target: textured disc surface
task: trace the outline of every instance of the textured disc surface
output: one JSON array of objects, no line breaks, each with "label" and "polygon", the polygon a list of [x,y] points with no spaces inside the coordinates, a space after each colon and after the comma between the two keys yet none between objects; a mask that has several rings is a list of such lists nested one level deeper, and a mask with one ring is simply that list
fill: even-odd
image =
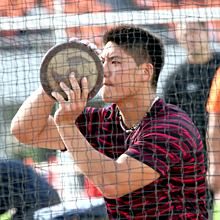
[{"label": "textured disc surface", "polygon": [[52,48],[47,52],[42,61],[40,71],[40,78],[42,86],[45,91],[49,96],[53,98],[50,92],[56,91],[60,93],[67,101],[68,99],[66,93],[62,90],[59,84],[60,82],[64,82],[67,86],[71,87],[69,79],[69,74],[72,73],[74,74],[81,88],[81,80],[83,77],[87,77],[88,85],[89,92],[88,101],[92,99],[98,92],[102,85],[103,79],[103,71],[104,73],[102,62],[98,55],[86,45],[76,42],[68,42],[61,44],[57,45]]}]

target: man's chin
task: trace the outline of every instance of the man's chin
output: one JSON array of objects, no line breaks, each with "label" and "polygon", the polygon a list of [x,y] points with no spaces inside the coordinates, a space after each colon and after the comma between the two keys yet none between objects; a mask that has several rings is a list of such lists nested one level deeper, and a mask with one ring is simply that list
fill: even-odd
[{"label": "man's chin", "polygon": [[110,93],[106,94],[108,93],[102,93],[102,100],[107,103],[117,103],[117,102],[119,98],[119,97]]},{"label": "man's chin", "polygon": [[102,95],[102,100],[106,103],[113,103],[115,101],[111,98],[113,97],[103,97]]}]

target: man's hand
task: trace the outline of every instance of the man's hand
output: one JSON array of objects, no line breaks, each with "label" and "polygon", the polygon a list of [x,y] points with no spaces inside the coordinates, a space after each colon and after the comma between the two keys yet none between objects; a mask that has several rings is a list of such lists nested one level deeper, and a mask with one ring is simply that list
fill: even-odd
[{"label": "man's hand", "polygon": [[88,40],[84,39],[86,40],[80,40],[79,42],[78,38],[74,37],[73,37],[68,40],[71,42],[78,42],[90,47],[92,51],[93,50],[99,55],[101,55],[102,51],[99,49],[97,47],[94,43],[92,43]]},{"label": "man's hand", "polygon": [[88,89],[87,81],[86,77],[83,77],[81,82],[82,86],[82,91],[74,75],[75,74],[71,74],[69,78],[72,88],[71,90],[67,85],[65,85],[62,81],[60,84],[61,87],[68,97],[68,101],[66,101],[63,97],[63,96],[56,92],[52,92],[52,96],[56,98],[60,105],[60,108],[55,112],[54,119],[55,124],[58,126],[72,125],[74,124],[76,119],[82,112],[85,107],[86,107],[89,90]]},{"label": "man's hand", "polygon": [[[86,77],[83,78],[81,82],[82,86],[82,93],[80,87],[77,81],[74,76],[74,74],[71,74],[69,78],[73,89],[71,89],[61,81],[60,86],[67,95],[68,97],[68,101],[65,101],[64,99],[59,93],[55,92],[52,93],[52,96],[56,98],[60,105],[60,107],[56,112],[54,118],[55,124],[58,126],[68,125],[72,125],[74,124],[76,119],[86,106],[87,102],[88,94],[89,93],[88,88],[87,81]],[[102,53],[101,50],[98,49],[96,45],[92,43],[88,40],[81,40],[79,41],[77,37],[73,37],[68,41],[73,42],[78,42],[88,46],[93,50],[99,55]]]}]

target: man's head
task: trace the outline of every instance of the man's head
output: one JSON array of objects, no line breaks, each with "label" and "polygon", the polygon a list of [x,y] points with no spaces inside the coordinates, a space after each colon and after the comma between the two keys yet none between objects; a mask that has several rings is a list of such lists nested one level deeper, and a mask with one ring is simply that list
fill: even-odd
[{"label": "man's head", "polygon": [[111,42],[118,46],[125,52],[133,58],[138,66],[139,66],[145,63],[151,63],[153,67],[153,78],[151,82],[152,86],[156,88],[159,76],[164,64],[164,47],[162,42],[160,38],[148,30],[140,27],[129,25],[121,25],[111,29],[104,34],[103,39],[103,44],[105,45]]},{"label": "man's head", "polygon": [[176,34],[177,39],[180,44],[187,50],[190,55],[198,55],[206,53],[207,50],[209,50],[208,43],[208,35],[205,22],[189,22],[187,23],[180,23],[178,26]]}]

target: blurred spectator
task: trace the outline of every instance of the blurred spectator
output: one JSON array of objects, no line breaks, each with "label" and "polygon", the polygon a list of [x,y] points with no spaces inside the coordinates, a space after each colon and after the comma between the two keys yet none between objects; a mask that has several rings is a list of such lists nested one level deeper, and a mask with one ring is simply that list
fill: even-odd
[{"label": "blurred spectator", "polygon": [[133,0],[135,6],[139,8],[139,9],[146,10],[169,10],[177,8],[177,4],[171,0]]},{"label": "blurred spectator", "polygon": [[106,3],[96,0],[64,0],[63,5],[63,7],[64,13],[69,14],[75,14],[92,13],[96,13],[107,12],[112,11],[112,7],[110,4]]},{"label": "blurred spectator", "polygon": [[[65,0],[64,3],[64,13],[69,14],[78,14],[91,13],[95,13],[112,12],[113,8],[116,3],[111,1],[107,2],[103,2],[100,0],[84,0],[80,1],[76,0]],[[68,39],[73,36],[78,38],[81,39],[87,39],[94,43],[100,48],[101,48],[102,36],[108,28],[111,28],[111,26],[84,26],[80,27],[73,27],[67,28],[67,39]]]},{"label": "blurred spectator", "polygon": [[145,9],[152,10],[165,10],[180,9],[193,8],[204,7],[205,5],[205,1],[207,0],[133,0],[134,5],[138,7],[140,9],[147,10]]},{"label": "blurred spectator", "polygon": [[60,203],[61,202],[57,192],[49,183],[38,174],[29,166],[24,164],[22,161],[10,159],[11,160],[1,160],[0,163],[0,215],[11,209],[15,209],[16,213],[12,216],[12,220],[24,219],[28,220],[32,220],[35,211],[42,208],[52,206]]},{"label": "blurred spectator", "polygon": [[40,13],[49,14],[54,13],[54,0],[1,0],[0,3],[0,16],[3,17],[13,17],[30,15],[39,14],[40,11]]},{"label": "blurred spectator", "polygon": [[215,201],[219,202],[220,196],[220,138],[220,86],[220,67],[217,71],[211,87],[210,93],[207,106],[207,110],[209,113],[209,120],[207,134],[207,142],[210,149],[209,153],[210,165],[210,184],[214,193],[215,193]]},{"label": "blurred spectator", "polygon": [[[185,111],[186,111],[199,130],[203,144],[208,151],[205,139],[206,138],[207,120],[208,114],[206,108],[206,106],[211,86],[214,76],[217,70],[220,65],[220,54],[213,52],[209,46],[209,42],[208,33],[206,29],[206,24],[202,22],[191,22],[189,23],[184,23],[179,25],[176,33],[178,42],[185,48],[188,54],[188,59],[181,65],[175,69],[173,73],[168,76],[164,86],[163,87],[164,100],[168,103],[176,105]],[[209,199],[207,206],[212,206],[212,199]],[[211,200],[211,204],[209,204],[210,200]],[[207,152],[206,154],[205,153],[207,159]],[[210,198],[210,195],[207,196]]]}]

